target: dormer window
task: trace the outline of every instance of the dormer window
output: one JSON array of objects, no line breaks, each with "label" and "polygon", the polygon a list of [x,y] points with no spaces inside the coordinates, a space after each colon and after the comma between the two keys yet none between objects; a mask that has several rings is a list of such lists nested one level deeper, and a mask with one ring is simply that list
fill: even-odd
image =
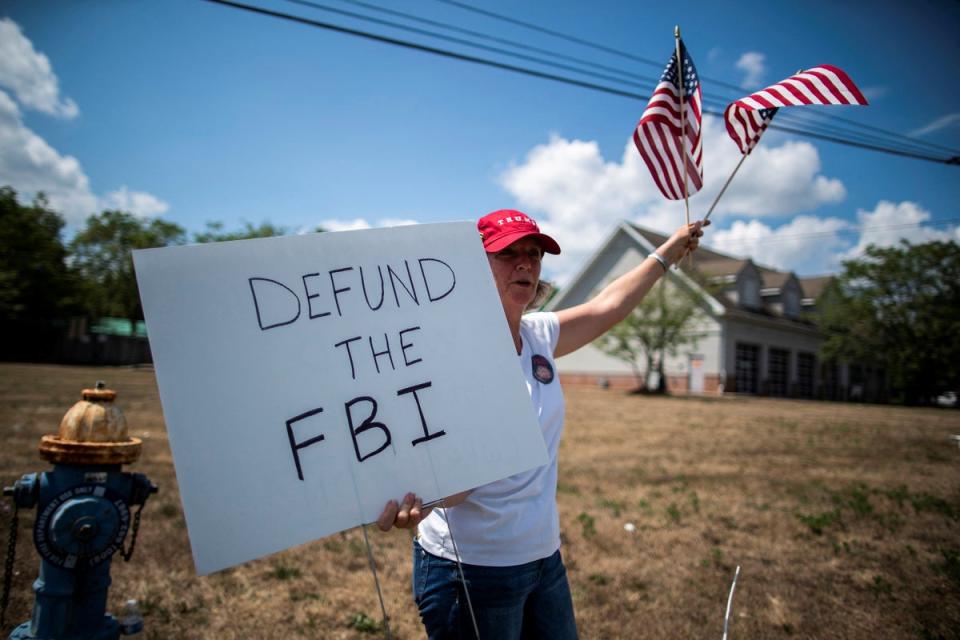
[{"label": "dormer window", "polygon": [[800,292],[797,287],[793,286],[786,287],[782,293],[783,309],[784,316],[791,318],[799,318],[801,311],[801,299]]},{"label": "dormer window", "polygon": [[739,301],[741,306],[751,308],[759,308],[761,305],[760,290],[760,284],[758,276],[754,271],[745,269],[740,275],[737,289]]}]

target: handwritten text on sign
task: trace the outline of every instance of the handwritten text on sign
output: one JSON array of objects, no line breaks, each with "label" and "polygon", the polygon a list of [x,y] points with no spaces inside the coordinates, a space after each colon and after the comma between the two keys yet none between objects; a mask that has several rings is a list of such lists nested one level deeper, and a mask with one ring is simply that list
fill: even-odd
[{"label": "handwritten text on sign", "polygon": [[375,519],[387,500],[412,490],[430,501],[546,463],[546,454],[484,254],[471,223],[448,223],[137,251],[135,261],[160,390],[197,570],[208,573]]}]

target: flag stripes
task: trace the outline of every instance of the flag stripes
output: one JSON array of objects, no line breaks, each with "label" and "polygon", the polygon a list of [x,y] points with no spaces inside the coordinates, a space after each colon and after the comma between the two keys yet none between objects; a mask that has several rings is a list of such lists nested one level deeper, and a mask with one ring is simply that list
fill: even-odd
[{"label": "flag stripes", "polygon": [[[677,54],[673,54],[633,134],[635,144],[658,188],[667,199],[677,200],[696,193],[702,186],[701,106],[702,98],[699,80],[693,63],[681,41],[679,46],[683,63],[682,69],[678,72]],[[681,117],[680,79],[682,74],[683,90],[683,121]],[[684,186],[684,162],[686,166],[687,182]]]},{"label": "flag stripes", "polygon": [[850,78],[843,70],[831,65],[822,65],[799,73],[780,82],[732,103],[726,108],[724,116],[727,132],[744,154],[750,153],[780,107],[807,105],[867,105],[867,100]]}]

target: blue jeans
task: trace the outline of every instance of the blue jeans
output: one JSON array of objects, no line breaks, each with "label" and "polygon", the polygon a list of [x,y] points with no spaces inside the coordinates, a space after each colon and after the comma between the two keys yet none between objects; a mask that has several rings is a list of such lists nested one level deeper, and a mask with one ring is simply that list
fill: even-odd
[{"label": "blue jeans", "polygon": [[[549,557],[517,566],[497,567],[462,564],[479,633],[479,640],[577,640],[577,633],[571,596],[565,569],[559,550]],[[475,640],[476,636],[456,563],[427,553],[415,539],[413,545],[413,592],[429,640]]]}]

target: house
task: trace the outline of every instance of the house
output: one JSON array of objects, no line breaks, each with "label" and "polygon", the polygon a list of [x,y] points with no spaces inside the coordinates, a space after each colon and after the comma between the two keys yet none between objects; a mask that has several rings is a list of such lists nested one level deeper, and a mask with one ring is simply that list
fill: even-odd
[{"label": "house", "polygon": [[[738,393],[804,398],[867,399],[863,372],[854,367],[819,362],[819,350],[825,338],[815,323],[817,301],[832,277],[799,278],[793,273],[765,267],[750,260],[728,256],[701,246],[691,260],[684,260],[679,269],[671,269],[664,279],[671,295],[690,295],[703,310],[691,331],[700,336],[694,344],[664,362],[669,391],[713,394]],[[639,264],[668,237],[623,221],[566,287],[551,300],[547,308],[556,310],[575,305],[590,298],[610,281]],[[601,384],[624,388],[638,386],[630,364],[602,352],[596,345],[589,345],[556,361],[565,384]]]}]

